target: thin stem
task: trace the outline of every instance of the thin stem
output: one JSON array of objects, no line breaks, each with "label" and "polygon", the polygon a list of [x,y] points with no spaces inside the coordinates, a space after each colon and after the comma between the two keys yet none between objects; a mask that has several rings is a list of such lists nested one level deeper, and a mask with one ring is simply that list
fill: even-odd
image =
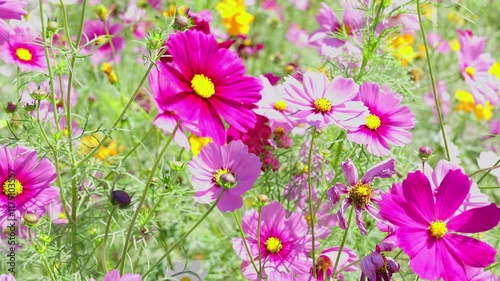
[{"label": "thin stem", "polygon": [[431,82],[435,103],[437,112],[439,117],[440,125],[441,130],[444,143],[447,160],[451,159],[445,130],[443,118],[440,105],[439,96],[438,98],[435,82],[432,66],[429,53],[425,30],[423,24],[421,15],[421,11],[420,0],[416,0],[417,12],[420,27],[423,41],[425,49],[427,65],[428,65]]},{"label": "thin stem", "polygon": [[120,260],[119,261],[118,265],[120,269],[120,274],[123,274],[123,269],[126,255],[128,251],[128,247],[136,220],[139,214],[146,199],[148,191],[150,186],[156,170],[164,155],[167,149],[174,137],[180,126],[181,120],[179,120],[176,125],[172,133],[167,141],[165,145],[157,157],[150,172],[149,176],[147,180],[140,200],[132,218],[129,226],[124,246],[122,252],[123,252]]},{"label": "thin stem", "polygon": [[258,269],[256,265],[249,247],[247,241],[245,234],[242,228],[241,223],[235,211],[233,214],[239,230],[242,236],[245,248],[250,259],[250,261],[254,268],[260,279],[261,277],[261,273],[260,268],[261,270],[260,250],[260,233],[258,230],[257,234],[259,238],[258,246],[259,250],[259,267]]},{"label": "thin stem", "polygon": [[314,141],[316,136],[316,126],[313,127],[313,128],[310,147],[309,149],[308,160],[308,168],[307,172],[308,188],[308,193],[310,222],[312,242],[312,248],[311,255],[312,253],[313,271],[313,277],[316,277],[315,262],[315,242],[314,221],[314,217],[315,213],[313,209],[313,201],[312,182],[311,178],[312,162],[312,153],[314,145]]},{"label": "thin stem", "polygon": [[216,200],[203,216],[178,240],[171,246],[169,247],[165,253],[142,275],[143,279],[146,279],[147,275],[151,273],[155,267],[159,265],[162,260],[166,258],[175,247],[186,239],[205,219],[212,211],[217,205],[221,198],[224,193],[225,190],[223,189],[220,194]]},{"label": "thin stem", "polygon": [[106,227],[103,240],[103,244],[102,263],[104,273],[107,273],[108,272],[107,267],[107,260],[106,262],[107,256],[107,240],[110,227],[113,215],[116,209],[115,205],[112,209],[110,214],[109,215],[108,220],[106,224]]},{"label": "thin stem", "polygon": [[[259,205],[258,210],[258,218],[257,233],[258,237],[257,238],[258,251],[259,269],[257,272],[260,277],[262,269],[261,248],[260,246],[261,244],[261,234],[260,236],[261,230],[261,215],[262,207],[263,206]],[[245,238],[243,236],[243,238],[245,242]],[[250,251],[249,254],[250,256]]]},{"label": "thin stem", "polygon": [[[497,168],[493,168],[495,167],[499,167],[498,166],[500,163],[500,159],[498,160],[497,160],[493,166],[493,167],[490,168],[487,168],[487,170],[485,174],[483,174],[483,175],[477,182],[478,185],[489,173],[490,175],[491,170],[495,169]],[[478,171],[472,173],[468,176],[471,176],[481,171],[482,170],[478,170]]]},{"label": "thin stem", "polygon": [[347,224],[347,228],[344,233],[339,249],[335,263],[333,271],[333,276],[335,276],[337,275],[336,270],[339,263],[343,248],[344,247],[347,236],[351,223],[354,207],[351,206],[351,210],[350,211],[348,220]]},{"label": "thin stem", "polygon": [[51,280],[54,281],[56,281],[54,274],[51,269],[45,257],[42,257],[42,258],[44,265],[48,272]]}]

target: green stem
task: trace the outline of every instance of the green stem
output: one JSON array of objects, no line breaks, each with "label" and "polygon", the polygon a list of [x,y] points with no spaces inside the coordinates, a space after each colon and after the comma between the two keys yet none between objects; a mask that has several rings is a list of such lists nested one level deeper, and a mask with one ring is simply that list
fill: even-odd
[{"label": "green stem", "polygon": [[242,228],[241,223],[238,217],[234,211],[233,213],[234,217],[237,223],[238,228],[240,232],[241,233],[245,248],[250,259],[250,261],[259,277],[257,278],[261,278],[261,268],[260,249],[260,231],[257,232],[258,238],[259,241],[257,245],[259,249],[259,267],[258,269],[256,265],[253,257],[249,247],[247,241],[245,234]]},{"label": "green stem", "polygon": [[147,180],[140,200],[132,218],[128,229],[126,238],[122,253],[121,259],[119,261],[118,266],[120,269],[120,274],[123,274],[123,269],[125,261],[125,257],[128,251],[128,247],[136,220],[139,214],[146,199],[148,191],[150,186],[156,170],[163,157],[167,149],[174,137],[180,126],[181,120],[179,120],[176,125],[172,133],[167,141],[165,145],[157,157],[150,172],[149,176]]},{"label": "green stem", "polygon": [[[497,160],[493,166],[493,167],[489,168],[486,169],[486,173],[484,174],[483,175],[477,182],[478,185],[489,173],[490,175],[491,170],[495,169],[494,167],[499,168],[498,167],[498,166],[500,163],[500,159],[498,160]],[[471,176],[481,171],[482,170],[478,170],[478,171],[472,173],[468,176]]]},{"label": "green stem", "polygon": [[312,133],[311,142],[308,155],[308,168],[307,172],[308,188],[308,193],[310,222],[311,231],[312,245],[312,251],[311,251],[313,267],[313,277],[316,278],[315,262],[315,242],[314,221],[314,217],[315,213],[313,209],[313,201],[312,182],[311,178],[312,162],[312,153],[314,145],[314,141],[316,136],[316,126],[314,126]]},{"label": "green stem", "polygon": [[116,209],[115,205],[112,209],[110,214],[109,215],[104,235],[103,242],[102,264],[102,265],[104,273],[106,273],[108,272],[107,265],[107,240],[110,227],[113,215]]},{"label": "green stem", "polygon": [[336,270],[339,263],[343,248],[345,244],[346,238],[347,240],[347,235],[350,227],[354,208],[352,205],[350,211],[348,220],[347,224],[347,228],[344,233],[339,249],[335,263],[333,271],[333,276],[335,276],[337,275]]},{"label": "green stem", "polygon": [[56,281],[54,274],[51,269],[45,257],[42,257],[42,258],[44,265],[48,272],[51,280],[54,281]]},{"label": "green stem", "polygon": [[205,219],[212,211],[216,206],[222,197],[224,193],[224,188],[216,200],[203,216],[178,240],[171,246],[167,249],[167,250],[155,263],[142,275],[143,279],[147,279],[145,278],[152,272],[155,267],[159,265],[162,260],[166,258],[175,247],[186,239]]},{"label": "green stem", "polygon": [[417,13],[420,27],[423,41],[425,49],[427,65],[428,65],[431,82],[436,108],[439,117],[440,125],[441,130],[444,143],[447,160],[451,159],[445,130],[443,118],[441,110],[439,98],[437,94],[436,86],[433,71],[429,53],[425,30],[423,24],[421,15],[421,11],[420,0],[416,0],[417,9]]}]

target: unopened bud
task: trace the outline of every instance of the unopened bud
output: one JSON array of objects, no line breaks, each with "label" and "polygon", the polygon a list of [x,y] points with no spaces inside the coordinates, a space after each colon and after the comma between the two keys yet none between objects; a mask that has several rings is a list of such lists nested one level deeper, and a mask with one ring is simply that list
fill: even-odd
[{"label": "unopened bud", "polygon": [[184,163],[179,161],[174,161],[170,163],[170,167],[172,170],[179,171],[183,170],[184,166]]},{"label": "unopened bud", "polygon": [[49,21],[47,26],[47,30],[51,32],[55,32],[59,28],[59,24],[57,22],[53,21]]},{"label": "unopened bud", "polygon": [[289,64],[285,66],[285,73],[289,75],[290,75],[294,73],[296,68],[295,67],[293,64]]},{"label": "unopened bud", "polygon": [[26,104],[24,107],[25,110],[29,112],[31,112],[35,110],[36,109],[36,105],[34,104]]},{"label": "unopened bud", "polygon": [[48,97],[48,93],[46,91],[39,89],[35,90],[29,95],[35,100],[44,100]]},{"label": "unopened bud", "polygon": [[98,5],[100,6],[97,6],[96,11],[97,16],[103,21],[105,21],[106,20],[108,16],[108,12],[106,7],[102,5]]},{"label": "unopened bud", "polygon": [[259,194],[257,197],[257,200],[261,203],[265,204],[265,203],[269,202],[269,199],[267,195],[263,194]]},{"label": "unopened bud", "polygon": [[17,105],[15,103],[9,102],[6,107],[6,111],[10,113],[15,112],[17,108]]},{"label": "unopened bud", "polygon": [[131,202],[131,198],[128,194],[127,192],[120,190],[113,190],[111,194],[111,201],[113,205],[117,205],[120,208],[125,208],[129,206]]},{"label": "unopened bud", "polygon": [[31,227],[35,226],[38,223],[39,219],[37,215],[35,214],[26,214],[23,218],[23,222],[26,226]]},{"label": "unopened bud", "polygon": [[189,20],[186,16],[180,15],[179,15],[175,17],[174,22],[175,27],[180,30],[184,30],[184,29],[188,28],[189,24]]},{"label": "unopened bud", "polygon": [[431,148],[428,146],[423,146],[419,148],[419,157],[424,158],[422,159],[427,159],[431,156],[433,152]]},{"label": "unopened bud", "polygon": [[237,181],[235,177],[230,173],[224,173],[226,174],[222,174],[219,178],[219,182],[222,187],[227,188],[233,188],[237,183]]}]

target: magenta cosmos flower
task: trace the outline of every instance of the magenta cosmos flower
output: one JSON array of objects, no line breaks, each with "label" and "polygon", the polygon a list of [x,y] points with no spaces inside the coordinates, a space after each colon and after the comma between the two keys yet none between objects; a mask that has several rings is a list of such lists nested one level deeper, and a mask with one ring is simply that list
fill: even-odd
[{"label": "magenta cosmos flower", "polygon": [[495,62],[495,59],[488,53],[482,53],[485,47],[486,41],[486,37],[480,37],[474,36],[470,30],[458,30],[459,37],[460,49],[457,53],[457,57],[459,64],[461,74],[470,91],[473,96],[476,103],[484,105],[486,101],[490,101],[493,105],[497,104],[500,99],[498,93],[500,86],[500,80],[494,75],[489,72],[490,69]]},{"label": "magenta cosmos flower", "polygon": [[[38,162],[36,151],[21,146],[17,146],[10,150],[6,147],[0,148],[0,183],[2,183],[2,191],[0,194],[0,225],[9,217],[14,217],[19,218],[23,216],[27,213],[33,213],[40,217],[45,211],[45,207],[56,198],[59,196],[59,188],[49,186],[56,178],[55,168],[45,157]],[[9,208],[9,203],[15,203],[15,209]]]},{"label": "magenta cosmos flower", "polygon": [[[262,207],[260,218],[260,233],[257,232],[258,227],[259,214],[254,210],[246,211],[242,220],[242,228],[245,233],[251,256],[259,267],[259,256],[261,257],[260,262],[262,268],[261,277],[264,278],[274,275],[284,273],[291,273],[294,275],[308,275],[312,264],[309,253],[312,248],[311,236],[308,233],[308,229],[307,222],[301,214],[293,213],[288,217],[286,217],[286,211],[280,203],[273,201],[269,205]],[[242,238],[238,237],[232,240],[233,247],[237,254],[243,261],[241,270],[246,279],[253,280],[261,280],[250,261],[249,256]]]},{"label": "magenta cosmos flower", "polygon": [[167,97],[161,105],[176,112],[182,120],[198,123],[201,136],[210,137],[219,145],[225,144],[226,132],[221,116],[232,126],[242,132],[252,128],[256,121],[256,117],[252,110],[261,98],[260,91],[262,87],[258,79],[254,77],[244,76],[245,66],[237,54],[225,48],[219,48],[215,39],[212,35],[194,30],[188,30],[182,33],[177,32],[169,37],[167,48],[172,56],[173,62],[165,64],[165,68],[154,70],[158,72],[158,79],[163,79],[174,85],[165,92],[161,93]]},{"label": "magenta cosmos flower", "polygon": [[[137,274],[128,273],[122,276],[120,276],[120,274],[118,270],[117,269],[113,269],[113,270],[107,273],[104,278],[103,281],[142,281],[142,279],[141,275]],[[89,280],[91,281],[95,281],[94,277]]]},{"label": "magenta cosmos flower", "polygon": [[353,128],[358,126],[363,123],[367,115],[366,107],[360,102],[350,101],[355,97],[359,87],[352,78],[345,78],[338,76],[329,82],[328,79],[324,73],[316,72],[306,71],[303,77],[303,84],[296,79],[290,76],[285,78],[285,82],[283,85],[288,96],[285,100],[292,104],[293,108],[297,110],[292,116],[311,125],[315,125],[321,128],[328,124],[333,123],[344,128]]},{"label": "magenta cosmos flower", "polygon": [[207,144],[201,151],[197,157],[190,161],[188,165],[192,176],[192,185],[196,190],[195,201],[201,203],[210,203],[216,200],[222,191],[225,191],[217,205],[222,212],[233,211],[241,207],[243,202],[241,196],[250,189],[260,174],[261,163],[258,156],[248,152],[248,147],[240,140],[231,142],[226,146],[220,146],[214,143]]},{"label": "magenta cosmos flower", "polygon": [[[340,247],[336,246],[323,250],[317,259],[316,264],[316,280],[321,281],[327,280],[331,280],[336,260],[339,253]],[[358,269],[355,265],[351,265],[359,259],[356,253],[351,249],[347,247],[343,247],[337,267],[336,271],[351,272],[357,271]],[[341,281],[345,281],[343,276],[341,273],[334,277]],[[312,274],[312,266],[311,268],[311,276]]]},{"label": "magenta cosmos flower", "polygon": [[360,180],[358,180],[358,173],[356,168],[349,158],[341,164],[344,175],[349,186],[337,182],[334,187],[327,192],[328,197],[334,205],[340,200],[340,194],[344,194],[347,196],[342,203],[338,213],[338,217],[341,228],[346,229],[347,225],[345,218],[345,212],[351,204],[355,208],[357,225],[362,234],[366,236],[366,229],[362,217],[362,211],[365,210],[377,221],[381,220],[378,210],[371,203],[378,204],[381,191],[372,187],[371,184],[375,178],[390,178],[395,172],[395,159],[391,158],[381,162],[368,170]]},{"label": "magenta cosmos flower", "polygon": [[26,5],[26,1],[16,0],[4,0],[0,2],[0,46],[6,41],[11,41],[11,36],[15,34],[13,29],[10,26],[5,20],[11,19],[22,20],[21,16],[25,15],[27,13],[24,9]]},{"label": "magenta cosmos flower", "polygon": [[364,124],[355,129],[348,132],[347,139],[353,142],[366,145],[368,152],[377,156],[383,156],[389,154],[389,144],[399,146],[403,146],[410,143],[412,134],[409,130],[414,127],[415,120],[413,115],[408,107],[400,105],[400,99],[391,91],[387,88],[380,90],[379,85],[366,82],[360,88],[357,98],[367,106],[370,114],[366,118]]},{"label": "magenta cosmos flower", "polygon": [[476,208],[454,215],[461,205],[469,192],[472,183],[469,177],[459,170],[450,170],[441,182],[436,197],[434,198],[430,182],[422,172],[418,171],[409,174],[401,185],[394,184],[389,195],[385,193],[379,203],[381,216],[395,226],[395,234],[398,246],[410,257],[410,266],[415,273],[423,279],[435,280],[442,278],[447,281],[460,280],[467,280],[465,266],[479,267],[483,268],[495,261],[496,250],[486,243],[458,233],[474,233],[486,231],[496,226],[500,220],[500,209],[494,203],[484,207]]},{"label": "magenta cosmos flower", "polygon": [[14,276],[10,274],[1,274],[0,277],[0,281],[16,281],[16,280]]},{"label": "magenta cosmos flower", "polygon": [[[84,40],[81,40],[86,43],[90,40],[94,40],[94,46],[88,46],[83,50],[88,54],[93,54],[90,58],[94,64],[99,64],[105,61],[113,61],[115,58],[118,63],[121,59],[120,52],[125,46],[125,39],[119,35],[124,27],[120,24],[111,24],[109,21],[105,23],[98,19],[94,20],[86,20],[84,26]],[[113,52],[115,53],[116,57],[113,57]],[[108,30],[108,34],[106,31],[106,26]],[[110,43],[110,41],[113,45],[113,48]]]},{"label": "magenta cosmos flower", "polygon": [[387,281],[391,280],[393,274],[399,271],[400,265],[396,261],[391,258],[385,256],[384,252],[390,252],[394,248],[394,244],[390,243],[382,242],[376,246],[376,250],[363,258],[360,264],[362,272],[360,280],[363,281],[380,281],[384,280]]},{"label": "magenta cosmos flower", "polygon": [[0,50],[1,59],[7,63],[17,65],[21,71],[45,71],[47,67],[44,49],[42,46],[35,42],[36,36],[28,29],[15,28],[15,34],[10,36],[8,41],[6,41]]}]

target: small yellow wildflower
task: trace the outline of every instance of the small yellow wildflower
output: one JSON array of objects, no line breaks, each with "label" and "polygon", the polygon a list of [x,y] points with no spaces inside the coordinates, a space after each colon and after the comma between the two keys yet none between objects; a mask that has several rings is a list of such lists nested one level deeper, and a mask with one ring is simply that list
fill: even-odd
[{"label": "small yellow wildflower", "polygon": [[407,66],[409,63],[413,63],[414,59],[417,58],[417,54],[414,52],[413,45],[415,38],[410,34],[405,34],[396,37],[392,40],[389,46],[392,52],[393,56],[399,60],[403,66]]},{"label": "small yellow wildflower", "polygon": [[475,104],[474,98],[469,92],[461,90],[457,90],[455,96],[458,100],[460,102],[459,105],[455,107],[455,111],[462,111],[467,113],[472,111],[476,117],[478,121],[486,120],[490,120],[492,116],[492,111],[493,107],[488,100],[485,105],[481,104]]},{"label": "small yellow wildflower", "polygon": [[500,79],[500,63],[498,62],[497,62],[493,64],[489,71],[489,73],[495,76],[499,79]]},{"label": "small yellow wildflower", "polygon": [[[102,145],[94,156],[98,160],[107,164],[109,163],[108,160],[111,157],[115,156],[124,151],[125,147],[122,145],[118,145],[118,142],[115,140],[109,140],[103,145]],[[102,134],[93,134],[95,135],[90,135],[82,137],[80,145],[80,153],[84,155],[88,154],[94,148],[100,143],[103,138]]]},{"label": "small yellow wildflower", "polygon": [[240,34],[244,35],[248,34],[250,27],[254,20],[254,16],[246,12],[246,8],[244,4],[244,0],[224,0],[217,4],[216,8],[219,12],[222,18],[222,22],[225,26],[229,35],[236,36]]},{"label": "small yellow wildflower", "polygon": [[448,20],[452,23],[458,26],[463,26],[465,23],[465,19],[455,11],[450,11],[448,14]]},{"label": "small yellow wildflower", "polygon": [[185,15],[187,10],[187,8],[186,6],[182,6],[178,7],[174,4],[173,5],[172,3],[168,5],[168,9],[164,11],[162,13],[164,17],[173,17],[177,15]]},{"label": "small yellow wildflower", "polygon": [[194,135],[192,135],[189,137],[189,141],[191,148],[192,153],[195,158],[199,153],[200,153],[201,149],[209,143],[214,141],[211,138],[207,137],[202,137]]},{"label": "small yellow wildflower", "polygon": [[459,50],[460,50],[460,44],[458,40],[459,39],[452,39],[454,40],[450,40],[449,43],[450,46],[453,51],[456,52]]}]

